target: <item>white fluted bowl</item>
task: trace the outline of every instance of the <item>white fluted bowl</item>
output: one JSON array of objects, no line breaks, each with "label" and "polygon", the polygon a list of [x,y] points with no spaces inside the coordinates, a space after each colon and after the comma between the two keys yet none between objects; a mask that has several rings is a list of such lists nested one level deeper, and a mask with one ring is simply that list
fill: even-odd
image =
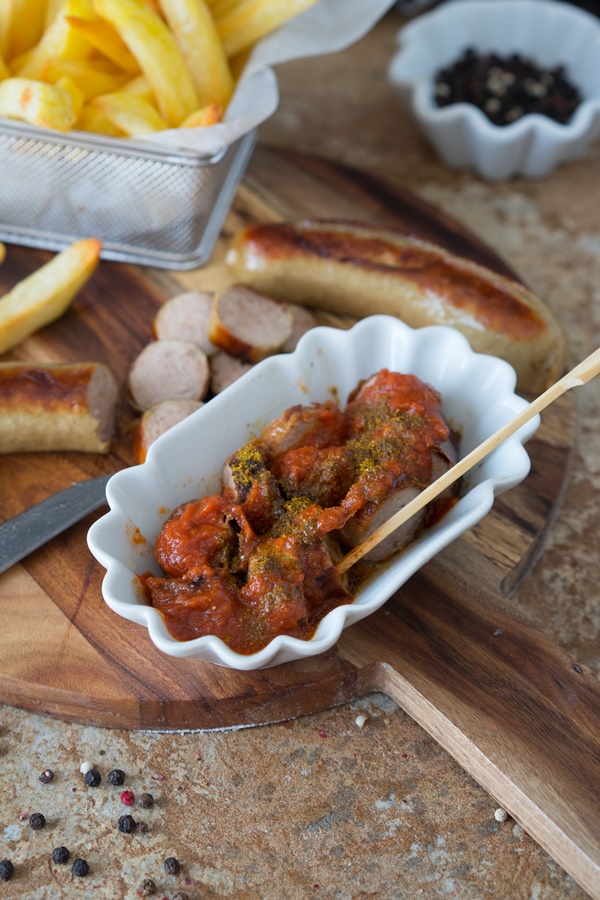
[{"label": "white fluted bowl", "polygon": [[[591,14],[558,0],[452,0],[404,26],[398,37],[400,48],[390,63],[388,75],[403,101],[412,112],[421,130],[445,163],[454,168],[473,169],[485,180],[498,181],[517,176],[540,178],[551,172],[557,165],[582,155],[600,135],[600,20]],[[434,99],[434,79],[437,72],[458,60],[468,46],[480,53],[495,52],[502,56],[518,53],[542,66],[551,68],[564,63],[569,80],[577,86],[584,99],[568,124],[559,124],[545,115],[529,114],[506,126],[496,126],[474,104],[460,103],[438,108]]]},{"label": "white fluted bowl", "polygon": [[90,527],[88,541],[91,552],[107,570],[102,587],[104,599],[114,612],[147,628],[154,645],[169,655],[206,661],[237,669],[250,670],[319,654],[334,645],[344,628],[375,611],[424,563],[485,515],[492,506],[494,495],[515,485],[526,476],[531,465],[523,444],[536,430],[539,419],[534,419],[492,453],[466,480],[461,499],[441,521],[421,534],[405,551],[382,564],[380,574],[362,587],[352,604],[340,606],[323,618],[310,642],[286,636],[275,637],[264,649],[251,655],[239,655],[213,635],[181,643],[170,636],[160,613],[146,604],[137,576],[149,572],[161,574],[153,555],[154,542],[170,512],[185,501],[218,491],[223,461],[289,406],[339,397],[343,405],[358,382],[383,368],[415,374],[441,391],[445,416],[461,435],[459,454],[466,454],[527,405],[514,392],[516,377],[511,365],[497,358],[473,352],[464,336],[454,329],[436,326],[413,330],[394,317],[375,316],[364,319],[349,331],[320,327],[305,334],[294,353],[272,357],[257,365],[232,386],[157,440],[150,448],[145,464],[120,471],[111,478],[106,489],[110,511]]}]

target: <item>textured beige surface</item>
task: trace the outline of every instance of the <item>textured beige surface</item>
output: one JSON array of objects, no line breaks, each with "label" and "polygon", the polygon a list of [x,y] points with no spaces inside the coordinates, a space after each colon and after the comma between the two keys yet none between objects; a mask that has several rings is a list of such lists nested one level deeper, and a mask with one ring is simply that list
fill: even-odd
[{"label": "textured beige surface", "polygon": [[[235,732],[198,735],[131,734],[60,723],[4,707],[0,711],[0,819],[4,841],[0,854],[13,860],[16,875],[0,889],[1,896],[40,898],[70,897],[133,898],[144,876],[155,879],[159,899],[183,890],[189,897],[284,898],[325,897],[330,898],[497,897],[581,900],[586,894],[511,820],[496,822],[494,802],[417,726],[384,696],[374,696],[345,707],[285,724]],[[582,161],[562,167],[545,180],[493,186],[444,168],[418,135],[386,84],[385,69],[401,19],[392,13],[362,43],[334,57],[290,64],[280,70],[281,109],[262,130],[261,139],[369,169],[412,189],[462,221],[496,249],[559,315],[571,337],[573,363],[600,344],[600,144]],[[600,673],[600,558],[598,553],[600,465],[599,384],[578,389],[577,447],[566,496],[544,556],[513,602],[578,660]],[[118,799],[122,789],[107,785],[106,773],[115,766],[127,771],[126,785],[137,794],[149,789],[158,800],[154,809],[124,808]],[[75,880],[67,867],[52,866],[51,850],[62,843],[90,862],[90,875]],[[125,811],[148,823],[147,833],[120,834],[115,823]],[[104,775],[101,786],[87,789],[78,767],[87,759]],[[182,860],[181,875],[165,875],[161,862],[172,854]],[[38,810],[48,818],[44,830],[31,831],[27,817]],[[56,771],[54,782],[43,786],[37,776],[46,766]],[[361,729],[355,721],[360,712],[368,717]]]}]

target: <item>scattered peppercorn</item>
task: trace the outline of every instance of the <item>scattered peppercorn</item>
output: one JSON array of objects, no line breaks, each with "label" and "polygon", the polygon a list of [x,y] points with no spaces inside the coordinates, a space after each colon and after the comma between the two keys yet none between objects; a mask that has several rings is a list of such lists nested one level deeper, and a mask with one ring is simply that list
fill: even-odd
[{"label": "scattered peppercorn", "polygon": [[80,877],[85,877],[89,872],[89,866],[86,860],[79,858],[74,861],[72,868],[72,872],[75,876]]},{"label": "scattered peppercorn", "polygon": [[175,895],[174,893],[172,900],[189,900],[188,895],[188,894],[184,892],[178,891]]},{"label": "scattered peppercorn", "polygon": [[135,829],[136,823],[134,819],[131,815],[124,815],[119,818],[118,823],[118,830],[124,833],[131,833]]},{"label": "scattered peppercorn", "polygon": [[69,860],[70,856],[70,852],[67,848],[63,846],[59,846],[53,850],[52,857],[53,862],[57,864],[65,864]]},{"label": "scattered peppercorn", "polygon": [[39,813],[34,813],[29,820],[30,827],[35,830],[43,828],[46,823],[46,820],[43,814]]},{"label": "scattered peppercorn", "polygon": [[137,892],[139,896],[144,897],[154,894],[156,890],[156,886],[153,880],[149,878],[143,880]]},{"label": "scattered peppercorn", "polygon": [[473,48],[468,48],[456,62],[437,72],[434,81],[434,98],[437,106],[442,107],[461,102],[473,104],[481,110],[494,125],[506,126],[528,114],[537,113],[548,117],[562,124],[567,124],[582,101],[579,91],[565,76],[565,66],[557,66],[551,69],[544,68],[516,53],[504,58],[494,53],[478,55]]},{"label": "scattered peppercorn", "polygon": [[146,809],[152,807],[154,803],[154,798],[152,794],[148,792],[145,792],[140,795],[138,800],[139,806]]},{"label": "scattered peppercorn", "polygon": [[147,832],[148,828],[147,824],[145,822],[141,821],[137,821],[135,826],[135,830],[140,833],[144,833]]},{"label": "scattered peppercorn", "polygon": [[119,786],[123,784],[125,779],[125,774],[122,770],[118,769],[113,769],[107,774],[107,779],[110,784]]},{"label": "scattered peppercorn", "polygon": [[180,863],[176,857],[170,857],[165,860],[163,866],[166,873],[175,875],[179,874],[181,868]]},{"label": "scattered peppercorn", "polygon": [[88,786],[97,787],[101,782],[101,776],[99,772],[95,769],[91,769],[86,772],[85,777],[85,781]]},{"label": "scattered peppercorn", "polygon": [[121,793],[121,801],[124,805],[129,806],[133,806],[135,798],[133,791],[126,790]]},{"label": "scattered peppercorn", "polygon": [[40,782],[46,784],[53,780],[54,774],[52,770],[46,769],[40,774],[39,779]]},{"label": "scattered peppercorn", "polygon": [[12,876],[14,872],[14,867],[11,861],[7,859],[2,859],[0,862],[0,879],[4,881],[8,881]]}]

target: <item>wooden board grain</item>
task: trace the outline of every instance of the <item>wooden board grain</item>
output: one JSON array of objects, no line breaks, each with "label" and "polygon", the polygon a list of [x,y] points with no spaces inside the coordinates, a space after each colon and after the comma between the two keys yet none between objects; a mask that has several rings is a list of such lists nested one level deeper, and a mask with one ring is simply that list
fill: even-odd
[{"label": "wooden board grain", "polygon": [[[134,729],[205,729],[254,725],[285,719],[348,701],[374,689],[387,692],[412,716],[595,897],[600,897],[600,810],[594,800],[600,793],[600,687],[597,681],[531,625],[517,617],[507,600],[525,577],[540,554],[563,492],[573,440],[573,405],[566,395],[544,414],[542,427],[528,446],[533,470],[524,483],[498,499],[487,518],[426,566],[376,614],[345,631],[337,646],[323,656],[255,673],[242,673],[164,656],[154,648],[143,629],[114,615],[101,600],[102,568],[91,558],[84,541],[92,516],[46,545],[0,578],[0,701],[72,721]],[[162,301],[183,287],[217,288],[227,282],[223,259],[228,236],[248,221],[309,215],[335,216],[394,225],[510,275],[510,270],[496,254],[458,224],[405,191],[394,189],[373,177],[314,159],[260,148],[255,155],[211,263],[201,271],[175,274],[104,263],[62,319],[15,349],[7,358],[39,360],[105,360],[123,384],[130,363],[151,336],[151,318]],[[0,516],[5,519],[73,482],[130,464],[132,415],[123,393],[119,409],[119,438],[109,456],[58,454],[0,457]],[[10,247],[7,261],[0,269],[0,288],[5,290],[47,258],[42,252]]]}]

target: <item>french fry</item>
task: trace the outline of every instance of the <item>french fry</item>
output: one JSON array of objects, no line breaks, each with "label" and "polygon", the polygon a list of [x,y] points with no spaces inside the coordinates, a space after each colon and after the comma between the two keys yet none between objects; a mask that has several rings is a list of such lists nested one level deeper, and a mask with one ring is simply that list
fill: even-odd
[{"label": "french fry", "polygon": [[145,75],[139,75],[124,84],[120,89],[122,92],[129,93],[140,97],[155,107],[156,107],[156,97]]},{"label": "french fry", "polygon": [[10,292],[0,299],[0,354],[5,352],[20,343],[27,337],[61,316],[66,310],[77,293],[93,272],[98,263],[102,246],[99,240],[89,238],[76,242],[14,287]]},{"label": "french fry", "polygon": [[65,133],[71,129],[75,122],[72,100],[70,94],[62,88],[52,85],[27,79],[11,77],[0,82],[0,115],[25,121],[31,124]]},{"label": "french fry", "polygon": [[143,0],[144,5],[146,6],[158,15],[162,17],[162,14],[158,0]]},{"label": "french fry", "polygon": [[125,133],[118,128],[99,110],[88,105],[83,108],[77,121],[75,126],[76,130],[122,138],[126,136]]},{"label": "french fry", "polygon": [[214,0],[211,6],[211,11],[215,19],[221,18],[236,8],[243,0]]},{"label": "french fry", "polygon": [[119,68],[130,74],[138,73],[140,68],[136,60],[118,34],[107,22],[97,18],[92,21],[71,16],[66,16],[66,21],[96,49],[115,64]]},{"label": "french fry", "polygon": [[89,58],[93,50],[90,45],[66,20],[66,16],[74,16],[82,18],[93,18],[93,11],[92,0],[64,0],[54,21],[44,33],[40,41],[32,51],[24,66],[16,72],[21,77],[39,79],[46,63],[52,58],[67,59],[75,60]]},{"label": "french fry", "polygon": [[11,73],[16,75],[24,66],[27,61],[31,56],[32,50],[23,53],[16,57],[13,57],[9,62],[8,66]]},{"label": "french fry", "polygon": [[89,105],[100,111],[113,125],[122,130],[126,136],[132,136],[151,133],[166,129],[167,124],[154,107],[143,99],[131,93],[121,92],[117,92],[97,97]]},{"label": "french fry", "polygon": [[0,54],[0,81],[10,77],[10,71],[4,60]]},{"label": "french fry", "polygon": [[57,16],[60,9],[64,2],[64,0],[47,0],[47,7],[45,19],[45,29],[48,29],[52,24]]},{"label": "french fry", "polygon": [[225,108],[233,91],[233,79],[221,41],[213,18],[204,0],[160,0],[162,10],[169,26],[173,32],[185,59],[196,88],[200,107],[214,101]]},{"label": "french fry", "polygon": [[228,57],[233,56],[253,44],[288,20],[298,15],[315,4],[316,0],[242,0],[232,8],[224,7],[215,9],[215,18],[219,34]]},{"label": "french fry", "polygon": [[52,59],[47,61],[42,70],[41,76],[43,80],[53,84],[57,83],[59,79],[65,76],[72,78],[83,92],[86,99],[90,100],[97,96],[118,90],[125,82],[128,76],[114,67],[109,61],[98,60],[88,61],[56,59]]},{"label": "french fry", "polygon": [[31,49],[39,42],[45,29],[45,17],[47,0],[10,0],[13,4],[13,20],[7,58],[13,58]]},{"label": "french fry", "polygon": [[236,83],[239,80],[249,58],[253,47],[248,47],[245,49],[229,58],[229,62],[232,74]]},{"label": "french fry", "polygon": [[222,107],[217,103],[211,103],[206,105],[185,119],[181,124],[180,128],[186,128],[207,127],[216,124],[222,120],[223,112]]},{"label": "french fry", "polygon": [[0,54],[5,60],[8,59],[8,54],[14,11],[14,0],[3,0],[0,3]]},{"label": "french fry", "polygon": [[138,61],[142,71],[146,76],[156,95],[160,112],[170,127],[177,127],[183,120],[200,106],[191,76],[174,37],[160,17],[139,0],[94,0],[94,7],[98,15],[106,20],[115,28]]},{"label": "french fry", "polygon": [[73,113],[76,119],[78,117],[85,103],[86,99],[84,92],[74,80],[68,75],[62,75],[56,82],[56,86],[64,89],[70,94],[73,108]]}]

